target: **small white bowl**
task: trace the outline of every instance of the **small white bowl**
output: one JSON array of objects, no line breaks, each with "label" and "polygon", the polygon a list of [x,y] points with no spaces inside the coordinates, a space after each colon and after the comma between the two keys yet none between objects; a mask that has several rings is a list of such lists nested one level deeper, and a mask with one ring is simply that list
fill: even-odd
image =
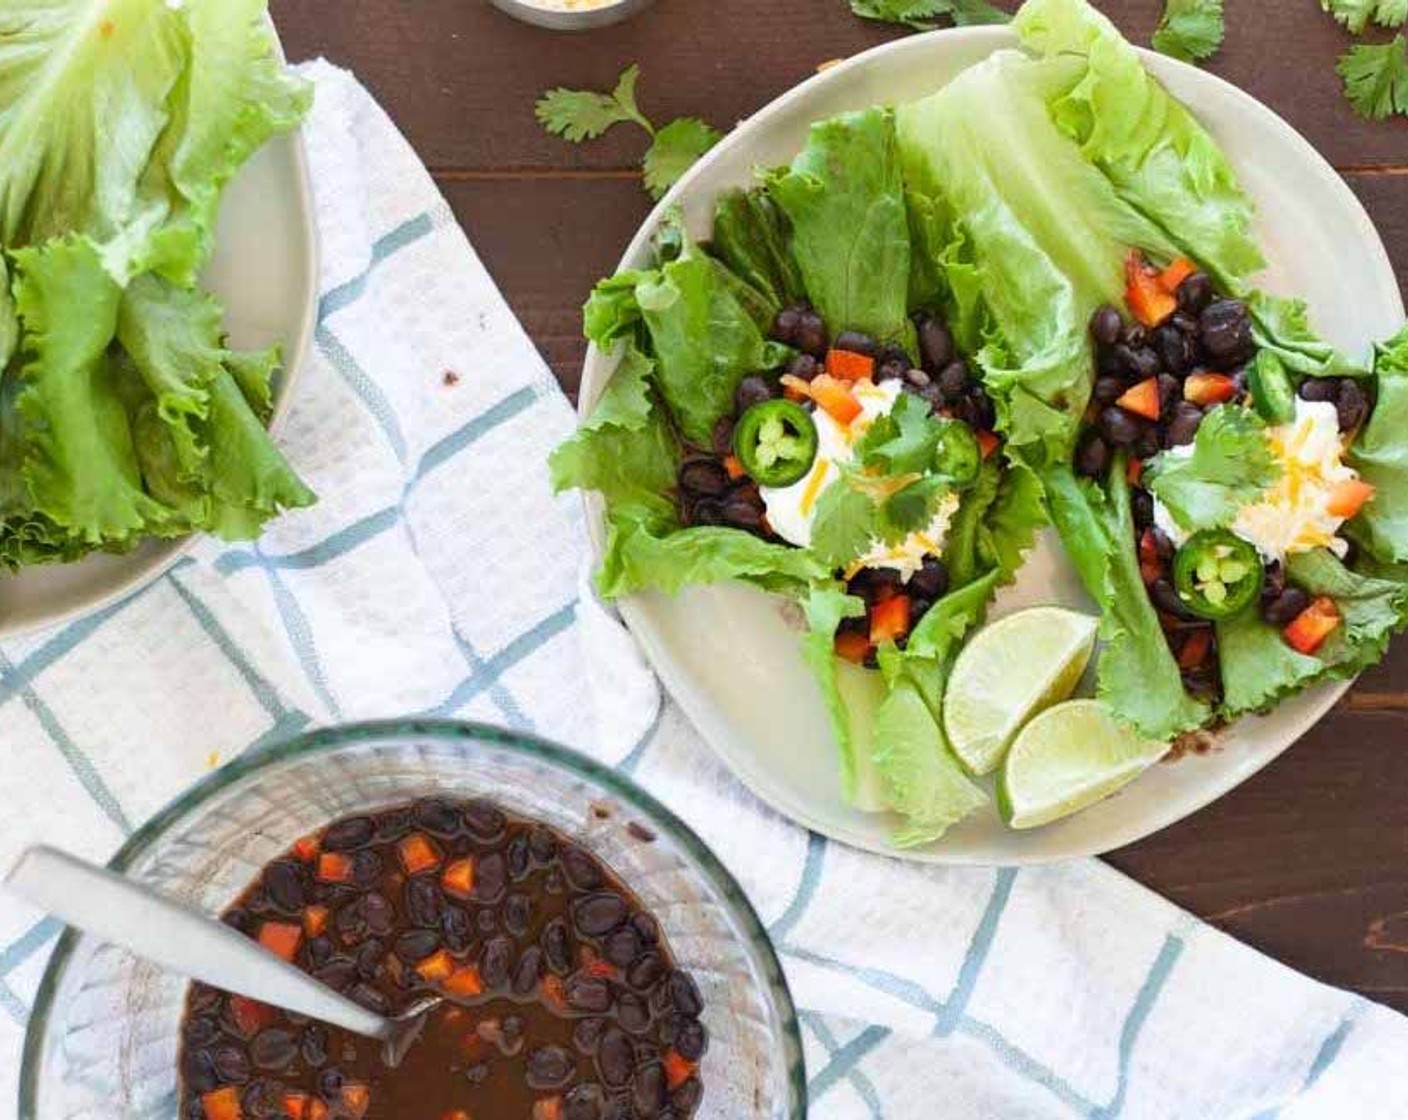
[{"label": "small white bowl", "polygon": [[553,0],[536,3],[531,0],[491,0],[496,7],[515,18],[534,25],[553,30],[566,31],[585,31],[616,24],[632,17],[648,7],[654,0],[557,0],[563,7],[549,6]]}]

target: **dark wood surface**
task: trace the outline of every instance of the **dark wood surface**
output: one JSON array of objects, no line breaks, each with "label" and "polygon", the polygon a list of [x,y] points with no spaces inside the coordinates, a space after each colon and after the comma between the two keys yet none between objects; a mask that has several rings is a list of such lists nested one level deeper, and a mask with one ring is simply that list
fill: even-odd
[{"label": "dark wood surface", "polygon": [[[642,63],[641,104],[658,123],[677,115],[699,115],[724,129],[812,73],[819,62],[849,55],[903,32],[852,18],[844,0],[667,0],[626,26],[581,36],[557,36],[516,23],[480,0],[274,0],[273,8],[291,58],[325,57],[350,68],[372,89],[420,152],[513,307],[570,393],[575,388],[582,354],[577,310],[595,279],[610,270],[650,206],[635,177],[643,136],[623,127],[600,142],[575,147],[546,135],[533,120],[533,100],[554,85],[602,88],[631,60]],[[1191,819],[1109,857],[1114,865],[1223,929],[1318,978],[1408,1011],[1408,639],[1317,728],[1260,775]],[[1298,128],[1342,173],[1376,221],[1402,282],[1408,282],[1408,120],[1372,124],[1355,117],[1340,94],[1333,64],[1349,40],[1313,0],[1241,0],[1229,6],[1228,44],[1211,69],[1258,96]],[[1104,0],[1102,5],[1136,41],[1147,41],[1162,0]]]}]

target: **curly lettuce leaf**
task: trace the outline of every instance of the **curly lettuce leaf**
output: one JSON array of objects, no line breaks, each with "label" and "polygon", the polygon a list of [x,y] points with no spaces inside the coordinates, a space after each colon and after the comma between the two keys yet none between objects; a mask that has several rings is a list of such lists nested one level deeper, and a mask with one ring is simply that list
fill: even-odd
[{"label": "curly lettuce leaf", "polygon": [[1375,490],[1374,498],[1348,527],[1351,535],[1364,551],[1382,564],[1408,562],[1408,327],[1378,349],[1375,364],[1377,399],[1369,421],[1351,447],[1348,461]]},{"label": "curly lettuce leaf", "polygon": [[840,115],[813,125],[807,145],[788,169],[768,175],[768,191],[788,217],[792,231],[791,246],[811,301],[834,332],[857,329],[915,352],[913,327],[907,316],[911,249],[893,112],[874,108]]},{"label": "curly lettuce leaf", "polygon": [[734,273],[779,306],[797,302],[805,296],[805,288],[800,271],[791,253],[786,219],[764,188],[757,187],[750,190],[732,189],[721,194],[715,204],[712,250]]},{"label": "curly lettuce leaf", "polygon": [[1248,610],[1234,618],[1216,623],[1217,643],[1223,694],[1219,715],[1227,721],[1241,714],[1267,711],[1287,695],[1309,685],[1324,673],[1326,667],[1319,659],[1298,653],[1286,643],[1279,628],[1266,622],[1257,610]]},{"label": "curly lettuce leaf", "polygon": [[1146,485],[1187,532],[1222,527],[1233,521],[1242,506],[1254,501],[1280,477],[1281,469],[1265,439],[1265,424],[1255,412],[1239,406],[1225,405],[1210,411],[1198,429],[1190,454],[1161,453],[1148,465]]},{"label": "curly lettuce leaf", "polygon": [[1128,484],[1122,459],[1117,459],[1109,472],[1108,492],[1089,480],[1077,479],[1069,467],[1054,468],[1043,475],[1052,516],[1068,555],[1087,590],[1102,611],[1100,634],[1103,644],[1097,665],[1098,693],[1120,720],[1148,738],[1166,741],[1204,724],[1211,713],[1207,706],[1188,695],[1141,577],[1136,553]]},{"label": "curly lettuce leaf", "polygon": [[838,675],[839,666],[834,651],[835,636],[843,619],[865,616],[864,600],[848,594],[844,584],[830,581],[814,585],[800,602],[809,628],[803,639],[803,653],[818,683],[840,753],[842,792],[849,801],[856,796],[857,768],[849,714],[842,696]]},{"label": "curly lettuce leaf", "polygon": [[1313,596],[1327,596],[1333,600],[1342,617],[1342,624],[1315,654],[1332,675],[1338,677],[1352,676],[1382,660],[1391,637],[1408,623],[1408,585],[1396,580],[1363,575],[1351,570],[1326,549],[1290,555],[1287,562],[1287,578]]}]

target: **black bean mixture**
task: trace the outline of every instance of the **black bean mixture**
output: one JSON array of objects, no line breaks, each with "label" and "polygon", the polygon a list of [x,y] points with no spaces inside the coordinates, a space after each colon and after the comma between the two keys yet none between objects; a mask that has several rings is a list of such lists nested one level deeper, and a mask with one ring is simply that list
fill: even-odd
[{"label": "black bean mixture", "polygon": [[[897,345],[883,344],[859,331],[842,331],[833,337],[823,318],[807,304],[786,307],[776,315],[770,337],[798,351],[784,370],[750,375],[737,388],[733,414],[718,421],[710,448],[693,448],[683,460],[677,481],[681,517],[687,525],[721,525],[750,532],[776,543],[785,543],[770,530],[759,486],[742,469],[734,454],[734,432],[739,419],[750,407],[785,395],[784,376],[809,384],[826,371],[827,358],[835,352],[862,355],[874,361],[874,382],[899,381],[903,391],[923,399],[933,412],[959,421],[989,437],[997,422],[993,403],[959,351],[941,316],[926,312],[915,316],[919,361]],[[850,592],[866,601],[868,615],[843,621],[837,644],[841,655],[875,667],[875,644],[870,639],[874,608],[890,601],[890,614],[901,608],[906,617],[889,636],[903,647],[907,634],[948,589],[949,575],[940,557],[932,557],[906,582],[899,570],[862,568],[847,580]],[[815,402],[802,399],[801,406],[814,412]]]},{"label": "black bean mixture", "polygon": [[340,819],[271,864],[225,916],[224,921],[372,1011],[393,1016],[427,994],[442,993],[451,999],[430,1013],[425,1032],[394,1071],[384,1064],[379,1043],[198,984],[192,987],[182,1028],[181,1117],[190,1120],[682,1120],[697,1111],[703,1092],[697,1066],[708,1046],[701,996],[692,976],[676,967],[656,921],[596,857],[546,826],[510,816],[489,802],[428,799],[366,815]]},{"label": "black bean mixture", "polygon": [[[1249,405],[1248,367],[1257,355],[1250,311],[1245,301],[1219,296],[1207,274],[1193,270],[1176,286],[1172,311],[1153,328],[1109,305],[1099,308],[1088,323],[1096,354],[1096,378],[1085,432],[1076,452],[1076,470],[1089,478],[1104,479],[1117,452],[1127,453],[1133,518],[1142,575],[1189,693],[1214,702],[1220,698],[1221,686],[1214,623],[1190,612],[1175,588],[1172,569],[1176,551],[1172,542],[1154,523],[1154,496],[1139,484],[1145,462],[1162,451],[1192,443],[1206,414],[1224,404]],[[1297,391],[1306,400],[1335,402],[1341,432],[1355,432],[1369,416],[1371,403],[1360,383],[1348,378],[1306,378]],[[1267,621],[1282,628],[1300,616],[1312,601],[1303,589],[1287,583],[1281,563],[1266,563],[1259,610]]]}]

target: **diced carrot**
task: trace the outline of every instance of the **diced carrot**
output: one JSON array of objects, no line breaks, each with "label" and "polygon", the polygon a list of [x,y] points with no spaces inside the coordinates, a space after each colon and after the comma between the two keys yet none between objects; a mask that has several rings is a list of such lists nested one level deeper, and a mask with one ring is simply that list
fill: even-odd
[{"label": "diced carrot", "polygon": [[311,1105],[315,1098],[306,1093],[296,1092],[289,1092],[284,1095],[283,1102],[284,1113],[292,1120],[312,1120],[311,1111]]},{"label": "diced carrot", "polygon": [[304,909],[303,920],[304,929],[308,937],[316,937],[322,934],[326,928],[330,910],[326,906],[318,905],[311,905]]},{"label": "diced carrot", "polygon": [[267,1005],[240,995],[231,995],[229,1003],[231,1018],[238,1032],[245,1037],[252,1036],[274,1020],[274,1010]]},{"label": "diced carrot", "polygon": [[729,478],[733,481],[738,481],[746,477],[747,472],[741,460],[736,455],[729,455],[724,460],[724,467]]},{"label": "diced carrot", "polygon": [[1218,373],[1195,373],[1189,375],[1184,382],[1183,395],[1186,400],[1203,407],[1227,402],[1235,398],[1239,392],[1237,384],[1231,377]]},{"label": "diced carrot", "polygon": [[853,630],[845,630],[837,633],[835,640],[835,651],[838,656],[847,661],[857,664],[864,664],[871,652],[872,648],[866,635]]},{"label": "diced carrot", "polygon": [[1176,299],[1160,283],[1158,274],[1149,269],[1142,256],[1137,250],[1131,250],[1126,257],[1126,301],[1135,318],[1147,327],[1157,326],[1173,314],[1177,307]]},{"label": "diced carrot", "polygon": [[422,833],[416,832],[406,836],[398,844],[398,853],[407,874],[413,876],[438,867],[442,858],[439,851],[431,840]]},{"label": "diced carrot", "polygon": [[784,392],[784,397],[794,402],[800,402],[811,398],[810,383],[803,379],[791,374],[784,374],[780,379]]},{"label": "diced carrot", "polygon": [[436,953],[420,962],[417,966],[417,972],[426,980],[430,982],[442,982],[452,975],[456,967],[455,962],[446,949],[440,949]]},{"label": "diced carrot", "polygon": [[316,876],[320,881],[332,883],[344,883],[350,881],[352,874],[352,860],[344,853],[324,852],[318,855]]},{"label": "diced carrot", "polygon": [[478,968],[472,965],[466,965],[456,969],[441,985],[445,991],[451,994],[466,997],[476,996],[482,994],[484,987]]},{"label": "diced carrot", "polygon": [[318,836],[313,833],[298,840],[293,845],[292,852],[297,859],[304,862],[312,862],[318,855],[320,848],[320,841]]},{"label": "diced carrot", "polygon": [[1327,511],[1333,516],[1348,519],[1354,517],[1375,494],[1375,487],[1360,479],[1349,479],[1336,484],[1331,493]]},{"label": "diced carrot", "polygon": [[258,937],[259,943],[268,950],[286,961],[293,961],[304,932],[297,924],[270,921],[262,924]]},{"label": "diced carrot", "polygon": [[447,892],[459,898],[468,898],[472,894],[475,880],[474,860],[468,857],[453,862],[446,867],[442,875],[442,885]]},{"label": "diced carrot", "polygon": [[206,1120],[240,1120],[242,1114],[240,1102],[239,1090],[232,1085],[203,1094],[201,1101]]},{"label": "diced carrot", "polygon": [[810,397],[839,424],[848,425],[862,412],[862,406],[851,390],[849,384],[826,374],[819,374],[809,385]]},{"label": "diced carrot", "polygon": [[1152,377],[1135,384],[1115,401],[1117,406],[1151,421],[1158,421],[1161,411],[1160,392],[1157,379]]},{"label": "diced carrot", "polygon": [[366,1084],[358,1083],[348,1083],[343,1085],[340,1091],[340,1099],[343,1110],[354,1120],[359,1120],[368,1110],[371,1098],[370,1088]]},{"label": "diced carrot", "polygon": [[600,979],[620,979],[620,970],[608,961],[599,958],[595,958],[585,963],[582,970],[588,976]]},{"label": "diced carrot", "polygon": [[551,1008],[560,1012],[566,1009],[565,990],[563,982],[557,975],[550,973],[543,978],[541,983],[543,1000]]},{"label": "diced carrot", "polygon": [[1158,280],[1161,287],[1170,294],[1174,294],[1185,279],[1197,271],[1197,266],[1186,257],[1179,257],[1172,262],[1159,273]]},{"label": "diced carrot", "polygon": [[561,1097],[556,1096],[548,1098],[542,1098],[534,1102],[531,1120],[562,1120],[563,1114],[563,1103]]},{"label": "diced carrot", "polygon": [[878,646],[888,641],[895,641],[909,633],[910,625],[910,600],[907,595],[897,594],[883,603],[878,603],[872,608],[870,618],[870,641],[872,645]]},{"label": "diced carrot", "polygon": [[1283,638],[1296,651],[1306,655],[1313,654],[1341,624],[1341,617],[1335,603],[1330,598],[1322,596],[1317,598],[1283,630]]},{"label": "diced carrot", "polygon": [[442,1114],[440,1120],[473,1120],[468,1112],[462,1109],[453,1109]]},{"label": "diced carrot", "polygon": [[1197,668],[1205,662],[1212,646],[1213,632],[1209,627],[1190,631],[1177,657],[1177,663],[1180,669],[1189,670]]},{"label": "diced carrot", "polygon": [[1126,480],[1132,486],[1138,486],[1141,482],[1144,469],[1144,461],[1137,458],[1131,457],[1126,464]]},{"label": "diced carrot", "polygon": [[839,349],[831,349],[826,356],[824,364],[826,372],[834,378],[852,382],[873,379],[875,362],[872,357],[856,352]]},{"label": "diced carrot", "polygon": [[1160,557],[1155,534],[1153,529],[1147,529],[1141,534],[1138,545],[1138,554],[1141,576],[1146,585],[1151,584],[1164,575],[1164,564]]},{"label": "diced carrot", "polygon": [[663,1065],[668,1088],[673,1091],[690,1079],[696,1073],[697,1065],[687,1060],[676,1050],[672,1048],[665,1053],[663,1060]]},{"label": "diced carrot", "polygon": [[995,433],[983,430],[975,432],[983,460],[987,460],[1001,445],[1001,439]]}]

